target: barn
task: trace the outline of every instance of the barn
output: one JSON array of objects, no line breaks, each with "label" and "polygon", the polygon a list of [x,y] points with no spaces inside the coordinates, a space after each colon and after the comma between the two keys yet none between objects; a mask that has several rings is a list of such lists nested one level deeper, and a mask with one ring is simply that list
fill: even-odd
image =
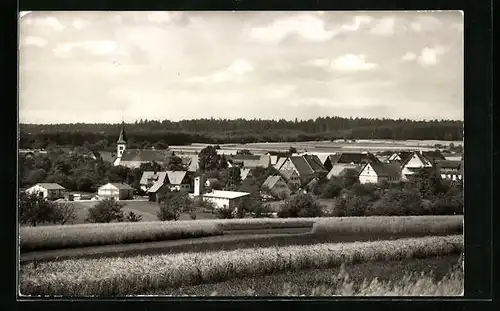
[{"label": "barn", "polygon": [[233,209],[237,207],[240,200],[250,194],[245,192],[227,191],[223,191],[215,190],[213,192],[204,194],[203,196],[203,200],[209,201],[215,204],[216,208],[224,208],[224,207]]},{"label": "barn", "polygon": [[55,200],[60,198],[64,198],[64,197],[66,193],[67,192],[65,188],[60,185],[56,183],[39,183],[27,189],[26,188],[26,193],[30,194],[37,193],[41,195],[45,198],[51,200]]},{"label": "barn", "polygon": [[102,198],[113,198],[116,200],[123,200],[132,199],[133,197],[134,189],[128,185],[123,183],[109,183],[102,186],[98,189],[98,196]]}]

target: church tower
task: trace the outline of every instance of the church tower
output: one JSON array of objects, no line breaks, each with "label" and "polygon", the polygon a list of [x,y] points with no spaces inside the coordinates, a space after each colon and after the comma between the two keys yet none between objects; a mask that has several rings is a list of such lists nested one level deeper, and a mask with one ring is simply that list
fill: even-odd
[{"label": "church tower", "polygon": [[117,143],[117,158],[121,158],[126,148],[126,139],[124,126],[124,122],[122,120],[122,124],[121,129]]}]

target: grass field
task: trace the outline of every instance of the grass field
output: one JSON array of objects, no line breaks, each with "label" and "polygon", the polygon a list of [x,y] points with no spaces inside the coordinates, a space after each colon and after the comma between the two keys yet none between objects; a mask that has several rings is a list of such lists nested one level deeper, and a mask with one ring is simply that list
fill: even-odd
[{"label": "grass field", "polygon": [[[312,228],[312,234],[319,236],[326,236],[326,241],[352,241],[352,239],[369,239],[416,236],[438,234],[462,234],[463,216],[420,216],[402,217],[394,216],[392,217],[298,218],[275,219],[263,218],[181,221],[183,222],[165,222],[157,221],[153,222],[94,224],[85,224],[66,226],[21,227],[20,232],[20,245],[22,251],[27,251],[90,246],[110,244],[132,243],[182,239],[227,234],[273,233],[277,229],[291,230]],[[313,239],[305,237],[305,241],[309,240],[313,243]]]},{"label": "grass field", "polygon": [[172,288],[149,292],[150,295],[193,296],[325,296],[337,295],[346,296],[358,295],[373,296],[406,295],[410,296],[427,295],[439,296],[444,295],[461,295],[464,285],[463,272],[456,266],[460,258],[459,254],[439,257],[403,259],[398,261],[375,261],[344,265],[340,267],[283,272],[270,275],[254,277],[246,277],[222,282]]},{"label": "grass field", "polygon": [[44,263],[32,263],[21,265],[20,278],[20,292],[24,295],[53,295],[76,296],[102,295],[109,296],[141,294],[174,287],[186,286],[259,276],[270,275],[286,271],[296,271],[306,269],[324,269],[351,263],[382,260],[399,260],[413,258],[421,258],[459,254],[463,253],[463,236],[448,236],[405,239],[388,241],[322,244],[299,246],[275,247],[199,253],[187,253],[153,256],[141,256],[126,258],[78,259]]},{"label": "grass field", "polygon": [[205,221],[173,222],[160,222],[155,222],[120,223],[100,224],[86,224],[67,226],[20,227],[20,247],[21,251],[53,249],[77,247],[96,245],[114,244],[182,239],[218,235],[223,235],[223,227],[215,222]]}]

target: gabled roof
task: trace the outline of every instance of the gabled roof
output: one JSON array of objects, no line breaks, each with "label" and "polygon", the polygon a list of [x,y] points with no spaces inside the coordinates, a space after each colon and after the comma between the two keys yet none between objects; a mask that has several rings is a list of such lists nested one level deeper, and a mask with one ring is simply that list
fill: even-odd
[{"label": "gabled roof", "polygon": [[164,186],[166,185],[162,183],[155,183],[151,188],[146,191],[149,193],[155,193],[159,190]]},{"label": "gabled roof", "polygon": [[377,176],[382,177],[397,177],[401,175],[400,170],[398,165],[387,163],[368,163],[363,166],[363,167],[360,173],[369,165],[376,172]]},{"label": "gabled roof", "polygon": [[182,184],[187,173],[187,171],[167,171],[168,181],[169,184],[174,185],[178,185]]},{"label": "gabled roof", "polygon": [[327,173],[326,169],[320,164],[320,159],[315,156],[307,155],[302,156],[295,156],[289,157],[295,167],[299,173],[299,175],[308,175],[316,173]]},{"label": "gabled roof", "polygon": [[145,185],[149,183],[150,182],[163,184],[165,181],[167,174],[167,172],[162,172],[144,171],[142,175],[140,182],[141,185]]},{"label": "gabled roof", "polygon": [[284,157],[283,158],[279,158],[275,166],[276,169],[278,170],[282,169],[281,168],[284,164],[288,158]]},{"label": "gabled roof", "polygon": [[242,180],[246,179],[249,175],[251,171],[249,168],[241,168],[240,170],[240,174],[241,180]]},{"label": "gabled roof", "polygon": [[305,158],[308,163],[312,168],[315,172],[322,172],[327,173],[327,171],[324,167],[323,164],[317,155],[306,155]]},{"label": "gabled roof", "polygon": [[411,154],[405,161],[401,162],[401,167],[403,167],[407,165],[413,157],[415,155],[419,158],[422,163],[424,163],[424,165],[430,165],[430,162],[423,156],[421,152],[412,152]]},{"label": "gabled roof", "polygon": [[121,190],[132,190],[134,189],[130,186],[124,183],[108,183],[110,184],[117,188]]},{"label": "gabled roof", "polygon": [[268,187],[266,188],[272,189],[277,182],[281,179],[281,176],[277,175],[273,175],[275,176],[269,176],[262,185],[264,187]]},{"label": "gabled roof", "polygon": [[289,180],[292,176],[295,172],[296,174],[295,170],[291,169],[286,169],[288,170],[281,170],[279,171],[281,175],[285,180]]},{"label": "gabled roof", "polygon": [[168,149],[164,150],[153,150],[131,149],[126,149],[122,155],[121,162],[128,161],[151,162],[156,162],[160,163],[167,162],[169,157],[173,155],[173,151]]},{"label": "gabled roof", "polygon": [[446,160],[446,159],[442,154],[440,151],[436,150],[434,151],[422,151],[422,155],[430,162],[432,163],[433,161],[442,160]]},{"label": "gabled roof", "polygon": [[331,170],[330,171],[327,176],[327,178],[331,178],[333,176],[342,176],[342,172],[347,169],[352,169],[358,171],[359,173],[364,166],[363,164],[352,164],[342,163],[338,163],[333,165]]},{"label": "gabled roof", "polygon": [[249,195],[251,194],[246,192],[226,191],[219,190],[215,190],[210,193],[204,194],[203,197],[206,197],[211,198],[209,197],[216,198],[220,198],[233,199]]},{"label": "gabled roof", "polygon": [[324,165],[329,160],[332,165],[336,163],[337,163],[337,162],[341,156],[341,154],[330,154],[323,163]]},{"label": "gabled roof", "polygon": [[443,169],[460,170],[461,167],[463,163],[462,162],[462,161],[441,160],[437,160],[436,163],[436,167],[439,169]]},{"label": "gabled roof", "polygon": [[374,155],[368,152],[369,153],[342,153],[338,159],[337,159],[336,163],[346,163],[350,164],[351,163],[355,164],[368,163],[380,163],[380,160]]},{"label": "gabled roof", "polygon": [[48,190],[65,190],[66,188],[56,183],[39,183],[35,185],[44,188]]}]

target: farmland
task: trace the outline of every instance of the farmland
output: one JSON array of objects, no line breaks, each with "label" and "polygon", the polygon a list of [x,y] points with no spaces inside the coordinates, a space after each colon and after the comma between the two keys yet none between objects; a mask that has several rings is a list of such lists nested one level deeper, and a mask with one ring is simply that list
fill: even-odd
[{"label": "farmland", "polygon": [[167,255],[106,258],[96,259],[78,259],[44,263],[29,263],[21,266],[20,281],[21,293],[25,295],[68,295],[75,296],[98,295],[119,295],[142,294],[161,289],[226,281],[232,279],[256,276],[263,276],[288,271],[295,271],[307,269],[323,269],[340,266],[343,264],[382,260],[386,261],[462,254],[463,248],[463,236],[446,236],[403,239],[392,241],[358,242],[350,243],[325,243],[312,245],[276,247],[197,253],[184,253]]}]

